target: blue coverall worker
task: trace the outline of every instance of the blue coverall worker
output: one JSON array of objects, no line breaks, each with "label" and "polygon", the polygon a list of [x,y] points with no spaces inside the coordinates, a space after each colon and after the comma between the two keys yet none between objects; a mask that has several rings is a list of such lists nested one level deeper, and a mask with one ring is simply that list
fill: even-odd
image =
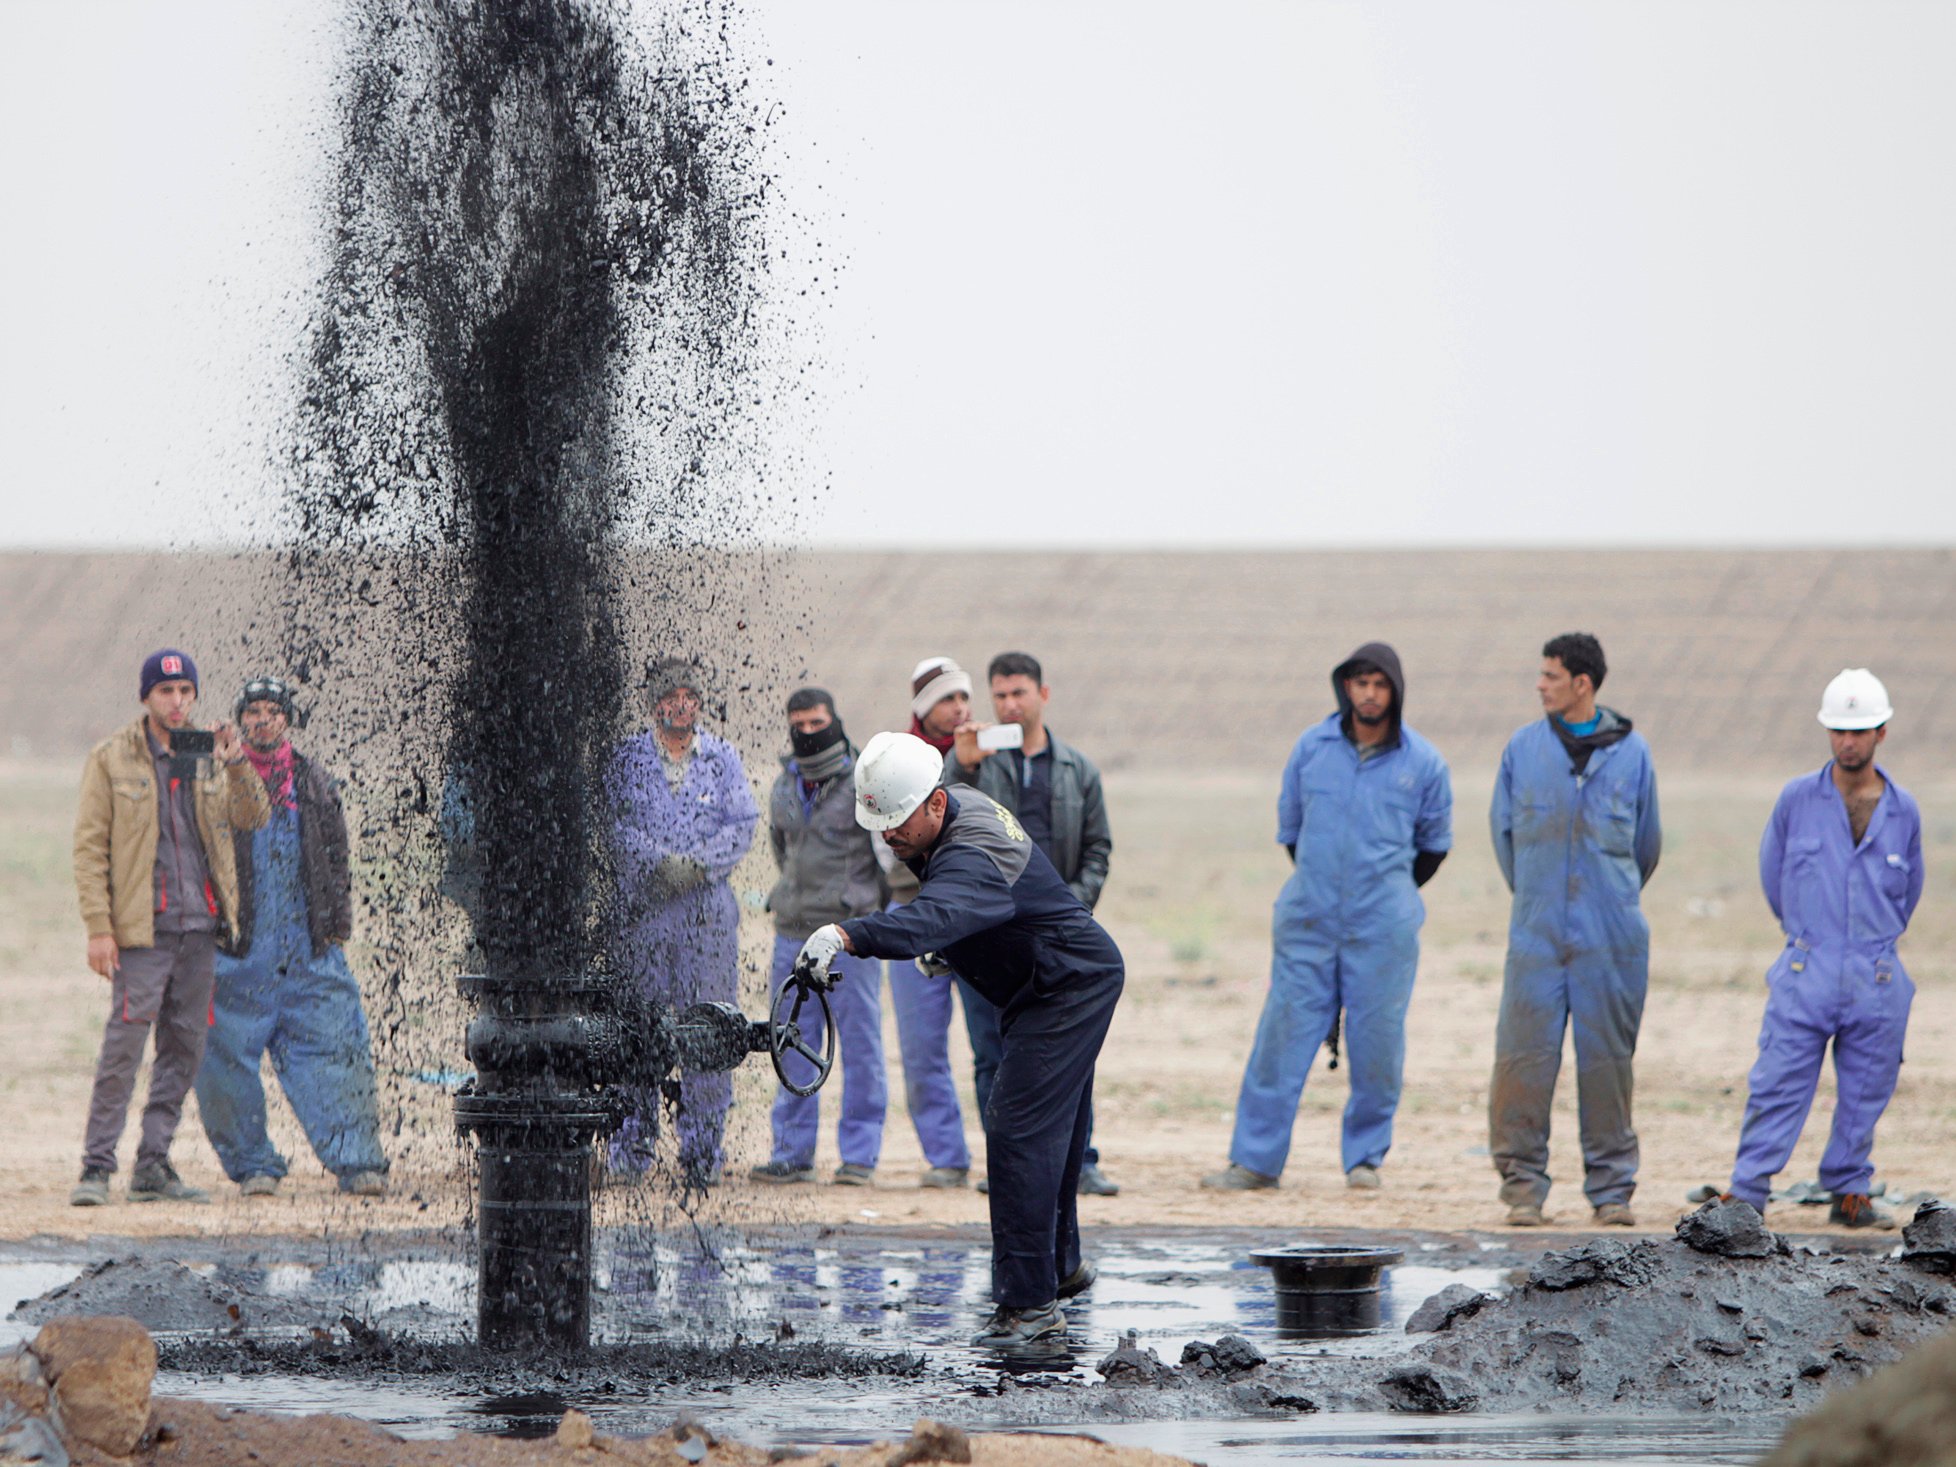
[{"label": "blue coverall worker", "polygon": [[1648,745],[1624,715],[1599,706],[1591,731],[1578,735],[1552,714],[1521,728],[1503,751],[1489,816],[1496,856],[1513,898],[1490,1099],[1490,1149],[1508,1208],[1539,1208],[1549,1192],[1548,1151],[1551,1106],[1566,1030],[1573,1024],[1585,1193],[1594,1208],[1629,1204],[1640,1155],[1632,1118],[1632,1064],[1647,989],[1649,930],[1638,900],[1662,853],[1656,781]]},{"label": "blue coverall worker", "polygon": [[351,933],[350,845],[338,790],[323,766],[294,749],[287,736],[291,713],[290,694],[282,683],[268,679],[248,684],[238,712],[250,761],[266,787],[272,813],[264,828],[235,833],[240,892],[239,936],[218,958],[211,1030],[195,1083],[202,1123],[228,1177],[255,1192],[270,1193],[289,1165],[268,1136],[260,1061],[268,1052],[286,1098],[319,1160],[343,1190],[378,1196],[390,1166],[380,1144],[375,1066],[360,993],[342,948]]},{"label": "blue coverall worker", "polygon": [[[807,688],[790,698],[788,714],[793,753],[785,757],[769,799],[769,838],[779,874],[767,903],[776,925],[769,997],[778,995],[806,938],[821,925],[882,909],[889,893],[868,833],[855,821],[853,783],[854,750],[825,690]],[[887,1105],[887,1076],[883,1050],[880,963],[844,955],[836,961],[842,977],[831,998],[842,1084],[837,1140],[842,1166],[835,1179],[844,1184],[866,1184],[879,1162]],[[810,1180],[819,1134],[820,1094],[797,1095],[782,1085],[771,1111],[772,1153],[769,1163],[749,1173],[754,1179],[773,1182]],[[791,1051],[782,1058],[796,1084],[805,1084],[814,1078],[814,1064]]]},{"label": "blue coverall worker", "polygon": [[[1121,953],[1008,811],[975,790],[934,788],[934,770],[900,809],[905,822],[885,829],[885,837],[921,880],[917,898],[896,911],[855,918],[811,937],[805,957],[822,942],[864,956],[940,959],[941,967],[975,983],[1001,1010],[1005,1049],[985,1125],[988,1140],[995,1327],[1019,1312],[1045,1312],[1051,1328],[1065,1328],[1054,1302],[1087,1270],[1080,1253],[1076,1188],[1088,1126],[1094,1066],[1125,980]],[[858,816],[868,824],[890,805],[873,794],[881,755],[908,734],[879,734],[865,750],[857,772]]]},{"label": "blue coverall worker", "polygon": [[[1396,652],[1384,643],[1368,643],[1331,673],[1338,710],[1301,734],[1286,765],[1279,794],[1277,842],[1290,849],[1296,867],[1275,902],[1270,986],[1240,1090],[1230,1151],[1231,1162],[1263,1179],[1275,1179],[1285,1167],[1298,1106],[1312,1062],[1342,1010],[1350,1064],[1350,1096],[1343,1115],[1341,1160],[1344,1171],[1381,1165],[1390,1147],[1405,1055],[1405,1020],[1415,979],[1424,906],[1416,887],[1431,876],[1452,845],[1449,767],[1433,745],[1404,723],[1405,680]],[[1358,669],[1381,672],[1390,683],[1390,707],[1372,708],[1368,725],[1358,726],[1348,685]],[[1379,737],[1360,742],[1358,736],[1382,727]]]},{"label": "blue coverall worker", "polygon": [[1730,1191],[1763,1212],[1774,1176],[1789,1160],[1810,1109],[1827,1046],[1832,1044],[1838,1096],[1829,1141],[1820,1166],[1820,1181],[1837,1199],[1858,1198],[1865,1205],[1873,1173],[1871,1156],[1875,1127],[1896,1087],[1914,988],[1897,955],[1897,945],[1921,896],[1924,878],[1919,810],[1914,799],[1872,760],[1873,738],[1858,760],[1877,775],[1872,808],[1854,811],[1837,780],[1836,760],[1786,785],[1760,841],[1760,875],[1765,894],[1787,940],[1767,974],[1768,994]]},{"label": "blue coverall worker", "polygon": [[[624,742],[610,772],[616,804],[613,843],[621,910],[616,937],[619,970],[638,982],[648,997],[670,1014],[698,1002],[736,1002],[738,983],[738,906],[729,878],[751,843],[759,812],[740,757],[734,747],[697,725],[699,698],[684,665],[655,665],[651,687],[656,727]],[[733,1099],[729,1074],[685,1072],[680,1076],[677,1124],[681,1167],[689,1183],[713,1184],[722,1173],[724,1121]],[[649,1168],[659,1124],[657,1085],[636,1086],[632,1112],[611,1139],[608,1159],[613,1172],[639,1175]]]}]

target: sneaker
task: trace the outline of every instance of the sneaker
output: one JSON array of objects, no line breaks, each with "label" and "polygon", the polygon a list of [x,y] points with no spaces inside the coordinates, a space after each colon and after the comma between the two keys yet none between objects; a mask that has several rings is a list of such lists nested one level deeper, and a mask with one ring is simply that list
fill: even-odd
[{"label": "sneaker", "polygon": [[1508,1209],[1504,1225],[1512,1227],[1539,1227],[1544,1225],[1546,1221],[1542,1206],[1539,1202],[1520,1202],[1511,1205]]},{"label": "sneaker", "polygon": [[271,1197],[277,1195],[280,1185],[280,1178],[271,1175],[261,1174],[245,1178],[239,1185],[241,1195],[247,1197]]},{"label": "sneaker", "polygon": [[981,1195],[988,1195],[990,1190],[988,1177],[984,1177],[979,1179],[974,1185],[974,1190]]},{"label": "sneaker", "polygon": [[1065,1334],[1067,1318],[1056,1300],[1043,1305],[1026,1308],[998,1307],[983,1331],[972,1338],[971,1343],[975,1348],[1010,1351]]},{"label": "sneaker", "polygon": [[166,1161],[138,1169],[131,1177],[128,1195],[130,1201],[142,1203],[166,1200],[176,1202],[202,1204],[210,1201],[207,1191],[186,1185]]},{"label": "sneaker", "polygon": [[833,1185],[856,1187],[866,1187],[872,1185],[876,1168],[859,1164],[844,1163],[839,1165],[832,1178]]},{"label": "sneaker", "polygon": [[1097,1277],[1097,1268],[1090,1260],[1082,1259],[1081,1263],[1057,1286],[1056,1295],[1059,1300],[1071,1299],[1093,1287]]},{"label": "sneaker", "polygon": [[369,1170],[354,1173],[340,1179],[340,1190],[350,1195],[373,1198],[384,1196],[387,1191],[387,1177],[384,1172]]},{"label": "sneaker", "polygon": [[1083,1164],[1079,1176],[1076,1189],[1077,1195],[1114,1196],[1119,1194],[1119,1185],[1107,1177],[1097,1164]]},{"label": "sneaker", "polygon": [[1830,1224],[1855,1229],[1892,1230],[1897,1226],[1893,1216],[1877,1207],[1867,1194],[1835,1194],[1831,1203],[1828,1220]]},{"label": "sneaker", "polygon": [[931,1167],[919,1178],[919,1186],[928,1189],[961,1189],[968,1185],[969,1167]]},{"label": "sneaker", "polygon": [[1627,1203],[1604,1203],[1594,1208],[1593,1219],[1594,1224],[1600,1226],[1631,1227],[1637,1226],[1633,1211]]},{"label": "sneaker", "polygon": [[1256,1172],[1232,1162],[1223,1171],[1202,1177],[1200,1183],[1201,1188],[1215,1190],[1260,1190],[1275,1189],[1278,1185],[1278,1178]]},{"label": "sneaker", "polygon": [[70,1202],[73,1207],[93,1207],[106,1205],[110,1202],[109,1183],[111,1174],[108,1170],[97,1168],[84,1168],[77,1184],[71,1193]]},{"label": "sneaker", "polygon": [[703,1192],[719,1186],[722,1182],[723,1170],[719,1163],[703,1164],[681,1158],[681,1180],[683,1189]]},{"label": "sneaker", "polygon": [[815,1182],[816,1174],[813,1166],[781,1161],[771,1161],[751,1168],[748,1173],[748,1179],[768,1184],[781,1185]]},{"label": "sneaker", "polygon": [[1352,1190],[1379,1190],[1382,1184],[1379,1170],[1375,1167],[1367,1164],[1361,1164],[1352,1168],[1346,1175],[1346,1186]]}]

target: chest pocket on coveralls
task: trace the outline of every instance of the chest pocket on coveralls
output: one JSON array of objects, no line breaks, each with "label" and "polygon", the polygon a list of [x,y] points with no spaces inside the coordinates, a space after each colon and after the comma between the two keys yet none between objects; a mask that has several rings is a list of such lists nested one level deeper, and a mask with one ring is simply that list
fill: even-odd
[{"label": "chest pocket on coveralls", "polygon": [[1881,891],[1886,898],[1898,905],[1906,899],[1910,870],[1906,855],[1890,852],[1885,855],[1880,876]]},{"label": "chest pocket on coveralls", "polygon": [[1635,793],[1625,781],[1615,783],[1597,792],[1599,798],[1593,807],[1595,814],[1593,822],[1599,849],[1613,857],[1627,858],[1634,855],[1636,819]]}]

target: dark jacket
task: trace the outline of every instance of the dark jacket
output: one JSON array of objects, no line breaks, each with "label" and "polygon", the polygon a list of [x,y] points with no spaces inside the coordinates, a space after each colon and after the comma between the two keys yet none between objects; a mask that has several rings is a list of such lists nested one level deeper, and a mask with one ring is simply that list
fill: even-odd
[{"label": "dark jacket", "polygon": [[[336,783],[323,767],[294,750],[293,780],[299,825],[300,873],[313,955],[317,957],[350,938],[352,921],[349,837]],[[234,834],[240,899],[238,937],[223,949],[235,957],[248,956],[253,939],[255,916],[254,871],[251,842],[255,833],[241,830]]]},{"label": "dark jacket", "polygon": [[[1051,751],[1051,820],[1056,870],[1089,911],[1096,906],[1108,876],[1112,844],[1099,770],[1088,758],[1048,730],[1047,735]],[[995,753],[973,769],[966,769],[951,751],[946,754],[942,782],[946,785],[974,786],[1016,814],[1020,789],[1013,775],[1014,763],[1007,753]]]},{"label": "dark jacket", "polygon": [[908,863],[922,881],[917,897],[906,906],[841,923],[857,955],[911,959],[929,951],[940,955],[983,996],[1002,1009],[1041,999],[1073,983],[1123,975],[1120,952],[1008,810],[974,789],[950,789],[950,806],[939,838],[924,858]]},{"label": "dark jacket", "polygon": [[787,758],[770,794],[768,835],[780,874],[767,902],[779,935],[801,941],[821,926],[881,909],[888,900],[888,888],[868,834],[856,821],[852,759],[841,771],[822,783],[805,800],[798,768],[792,757]]}]

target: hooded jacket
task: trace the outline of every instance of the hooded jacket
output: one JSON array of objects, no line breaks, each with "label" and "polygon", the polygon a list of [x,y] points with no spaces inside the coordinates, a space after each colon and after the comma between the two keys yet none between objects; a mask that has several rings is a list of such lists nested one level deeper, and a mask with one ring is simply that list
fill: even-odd
[{"label": "hooded jacket", "polygon": [[[1279,800],[1277,840],[1293,850],[1297,867],[1279,900],[1284,917],[1356,937],[1382,923],[1417,928],[1425,912],[1415,889],[1415,862],[1424,855],[1428,871],[1451,846],[1451,790],[1449,769],[1435,747],[1404,722],[1405,682],[1396,653],[1384,643],[1367,643],[1343,661],[1331,673],[1339,709],[1301,735],[1285,768]],[[1343,683],[1356,662],[1374,663],[1395,688],[1390,731],[1378,751],[1363,759],[1349,732],[1352,708]]]}]

